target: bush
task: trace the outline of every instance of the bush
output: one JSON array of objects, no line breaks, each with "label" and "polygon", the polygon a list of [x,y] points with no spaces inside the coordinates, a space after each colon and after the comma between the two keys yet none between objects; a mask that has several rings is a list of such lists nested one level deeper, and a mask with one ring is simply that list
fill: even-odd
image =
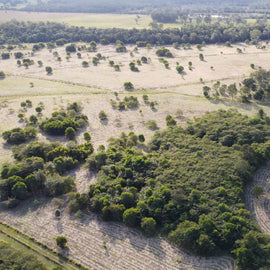
[{"label": "bush", "polygon": [[6,76],[4,72],[2,71],[0,71],[0,79],[4,79]]},{"label": "bush", "polygon": [[84,140],[88,142],[91,140],[91,137],[89,133],[85,131],[83,134]]},{"label": "bush", "polygon": [[45,69],[48,75],[52,74],[53,70],[52,67],[48,66],[46,66]]},{"label": "bush", "polygon": [[2,60],[6,60],[10,58],[10,53],[2,53],[1,56]]},{"label": "bush", "polygon": [[164,47],[160,48],[156,51],[156,54],[160,57],[165,57],[172,58],[173,56],[169,49],[168,49]]},{"label": "bush", "polygon": [[177,65],[176,69],[179,74],[183,73],[184,69],[184,67],[182,66]]},{"label": "bush", "polygon": [[74,129],[75,128],[69,127],[65,129],[65,135],[68,140],[74,140],[76,136],[76,133]]},{"label": "bush", "polygon": [[56,242],[57,246],[58,246],[63,249],[66,248],[67,242],[67,238],[63,236],[60,236],[56,237]]},{"label": "bush", "polygon": [[19,52],[15,52],[14,55],[15,59],[21,59],[23,57],[23,53]]},{"label": "bush", "polygon": [[27,127],[23,129],[21,128],[14,128],[14,129],[3,132],[2,136],[4,140],[6,140],[7,143],[12,144],[20,144],[29,140],[36,137],[37,135],[37,130],[33,127]]},{"label": "bush", "polygon": [[85,68],[89,66],[89,63],[86,61],[82,61],[82,66]]},{"label": "bush", "polygon": [[148,236],[154,236],[156,233],[156,222],[154,218],[150,217],[146,217],[142,219],[141,224],[141,228],[145,235]]},{"label": "bush", "polygon": [[107,117],[107,115],[104,111],[100,111],[99,114],[99,118],[101,121],[109,119]]},{"label": "bush", "polygon": [[148,120],[146,123],[146,127],[150,129],[151,130],[157,130],[158,128],[157,124],[155,120]]},{"label": "bush", "polygon": [[130,82],[125,82],[124,85],[125,90],[133,90],[134,89],[134,85]]},{"label": "bush", "polygon": [[66,47],[65,49],[67,53],[71,53],[76,52],[76,45],[75,44],[71,44],[67,46]]}]

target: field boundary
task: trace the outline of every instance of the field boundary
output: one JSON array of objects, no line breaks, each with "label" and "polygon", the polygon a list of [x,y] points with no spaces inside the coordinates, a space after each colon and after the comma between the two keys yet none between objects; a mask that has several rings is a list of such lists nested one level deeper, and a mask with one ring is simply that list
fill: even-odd
[{"label": "field boundary", "polygon": [[[39,242],[35,239],[31,237],[12,227],[0,220],[0,234],[2,234],[13,240],[43,257],[55,264],[62,267],[67,270],[72,269],[70,270],[75,269],[89,270],[89,268],[87,268],[78,263],[71,259],[66,257],[45,245]],[[60,261],[58,261],[63,259],[64,263]]]}]

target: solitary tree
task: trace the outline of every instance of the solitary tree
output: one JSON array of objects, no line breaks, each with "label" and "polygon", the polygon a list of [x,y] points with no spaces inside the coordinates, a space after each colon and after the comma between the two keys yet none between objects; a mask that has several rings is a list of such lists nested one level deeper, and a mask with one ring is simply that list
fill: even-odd
[{"label": "solitary tree", "polygon": [[63,236],[60,236],[56,237],[56,242],[57,246],[58,246],[63,249],[66,248],[67,240],[67,238]]},{"label": "solitary tree", "polygon": [[91,137],[89,133],[85,131],[83,134],[84,140],[88,142],[91,140]]},{"label": "solitary tree", "polygon": [[45,69],[48,75],[52,74],[52,70],[53,72],[52,67],[48,66],[47,66],[46,65]]},{"label": "solitary tree", "polygon": [[134,85],[130,82],[125,82],[124,85],[125,90],[133,90],[134,89]]}]

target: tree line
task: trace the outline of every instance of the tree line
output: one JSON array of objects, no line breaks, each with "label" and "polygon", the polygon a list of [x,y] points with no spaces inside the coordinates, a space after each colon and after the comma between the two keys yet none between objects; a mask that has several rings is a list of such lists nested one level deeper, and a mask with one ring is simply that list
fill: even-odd
[{"label": "tree line", "polygon": [[68,26],[64,24],[52,22],[19,22],[14,20],[9,22],[0,24],[0,44],[11,44],[49,42],[55,42],[62,44],[81,41],[86,42],[94,41],[104,45],[109,44],[115,44],[120,41],[126,44],[136,44],[137,42],[149,43],[155,45],[171,45],[175,43],[183,44],[188,43],[190,44],[213,43],[238,42],[251,41],[255,43],[261,40],[268,40],[270,27],[266,24],[256,24],[252,25],[215,22],[207,24],[200,24],[196,25],[190,24],[185,25],[180,29],[173,28],[163,29],[122,29],[118,28],[104,29],[91,28]]}]

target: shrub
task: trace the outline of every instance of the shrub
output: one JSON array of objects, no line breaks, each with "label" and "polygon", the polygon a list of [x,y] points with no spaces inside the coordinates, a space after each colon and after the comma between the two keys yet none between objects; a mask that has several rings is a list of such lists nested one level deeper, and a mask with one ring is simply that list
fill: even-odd
[{"label": "shrub", "polygon": [[133,90],[134,89],[134,85],[130,82],[125,82],[124,85],[125,90]]},{"label": "shrub", "polygon": [[4,72],[2,71],[0,71],[0,79],[4,79],[6,76]]},{"label": "shrub", "polygon": [[65,129],[65,135],[68,140],[74,140],[76,136],[76,133],[74,129],[75,128],[69,127]]},{"label": "shrub", "polygon": [[23,57],[23,53],[19,52],[15,52],[14,55],[15,59],[21,59]]},{"label": "shrub", "polygon": [[143,134],[139,134],[138,137],[138,138],[140,142],[144,142],[145,140],[145,138]]},{"label": "shrub", "polygon": [[3,132],[2,136],[4,140],[5,140],[10,144],[20,144],[29,140],[36,137],[37,135],[37,131],[35,128],[31,127],[27,127],[23,129],[21,128],[14,128],[14,129]]},{"label": "shrub", "polygon": [[155,120],[148,120],[146,123],[146,127],[150,129],[150,130],[154,130],[158,129],[158,128],[157,124]]},{"label": "shrub", "polygon": [[67,238],[63,236],[60,236],[56,237],[56,242],[57,246],[58,246],[63,249],[66,248],[67,242]]},{"label": "shrub", "polygon": [[89,133],[85,131],[83,134],[84,140],[88,142],[91,140],[91,137]]},{"label": "shrub", "polygon": [[66,47],[65,49],[67,53],[71,53],[76,52],[76,45],[75,44],[71,44],[67,46]]},{"label": "shrub", "polygon": [[156,54],[160,57],[165,57],[172,58],[173,56],[169,49],[168,49],[164,47],[160,48],[156,51]]},{"label": "shrub", "polygon": [[180,74],[184,71],[184,67],[183,66],[179,66],[179,64],[176,68],[177,72]]},{"label": "shrub", "polygon": [[107,120],[107,115],[104,111],[100,111],[99,114],[99,118],[101,121],[106,120]]},{"label": "shrub", "polygon": [[141,228],[145,235],[148,236],[154,236],[156,233],[156,222],[154,218],[150,217],[144,217],[141,222]]},{"label": "shrub", "polygon": [[45,69],[48,75],[52,74],[53,70],[52,67],[48,66],[46,66]]},{"label": "shrub", "polygon": [[2,53],[1,56],[2,60],[6,60],[10,58],[10,53]]}]

